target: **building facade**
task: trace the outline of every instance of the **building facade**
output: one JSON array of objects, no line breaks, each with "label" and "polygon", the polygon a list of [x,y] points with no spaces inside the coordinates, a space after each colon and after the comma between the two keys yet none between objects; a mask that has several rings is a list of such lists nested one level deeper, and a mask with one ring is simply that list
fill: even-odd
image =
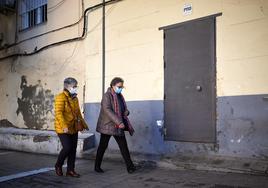
[{"label": "building facade", "polygon": [[[36,4],[28,0],[19,0],[13,13],[7,10],[0,14],[0,31],[2,38],[0,56],[0,92],[1,96],[0,115],[1,127],[13,127],[30,129],[53,130],[53,106],[54,96],[62,90],[64,78],[70,76],[77,78],[79,82],[79,100],[91,132],[95,132],[102,94],[102,87],[107,88],[111,79],[116,76],[122,77],[125,81],[124,95],[131,113],[130,118],[136,130],[135,137],[127,136],[130,150],[134,152],[161,155],[194,154],[217,155],[266,159],[268,155],[268,74],[268,0],[190,0],[126,0],[107,2],[105,16],[105,27],[102,24],[102,6],[95,6],[103,2],[99,0],[56,0],[41,0]],[[103,87],[103,51],[103,32],[105,28],[105,78]],[[113,140],[110,145],[111,150],[119,150]],[[93,7],[85,14],[87,18],[84,23],[84,13],[89,7]],[[96,141],[100,138],[96,132]]]}]

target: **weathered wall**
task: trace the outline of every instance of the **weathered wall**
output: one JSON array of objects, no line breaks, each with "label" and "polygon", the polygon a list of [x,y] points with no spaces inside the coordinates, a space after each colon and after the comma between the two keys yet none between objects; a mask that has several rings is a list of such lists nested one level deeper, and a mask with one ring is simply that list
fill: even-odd
[{"label": "weathered wall", "polygon": [[[54,117],[53,107],[54,95],[63,90],[63,80],[70,75],[78,79],[81,93],[79,95],[82,106],[84,79],[85,72],[84,70],[85,58],[81,42],[75,42],[52,48],[32,56],[12,58],[2,61],[0,65],[1,95],[5,99],[1,103],[0,114],[1,126],[13,125],[20,128],[41,129],[54,129],[53,119]],[[56,9],[48,10],[48,22],[36,27],[17,33],[18,38],[18,42],[26,39],[61,27],[75,22],[79,20],[82,14],[82,5],[80,1],[67,1]],[[81,24],[58,32],[53,32],[49,34],[21,43],[14,48],[10,48],[6,51],[1,51],[7,55],[12,54],[15,49],[18,52],[31,52],[48,44],[79,36],[82,33]],[[48,7],[52,7],[60,1],[48,1]],[[69,10],[67,15],[65,10]]]},{"label": "weathered wall", "polygon": [[[182,0],[125,0],[106,7],[106,39],[106,88],[113,76],[120,76],[124,78],[126,87],[124,94],[131,111],[131,119],[136,129],[136,135],[128,138],[131,151],[159,154],[174,154],[179,153],[200,154],[214,154],[249,157],[267,157],[268,140],[265,138],[268,132],[267,121],[268,102],[262,99],[268,92],[268,77],[265,71],[268,67],[268,0],[262,0],[192,0],[193,13],[185,17],[182,13],[183,4],[190,2]],[[217,120],[217,145],[173,142],[164,141],[161,132],[157,126],[156,120],[163,120],[163,33],[157,28],[213,14],[220,12],[224,14],[217,18]],[[89,13],[89,30],[87,38],[80,42],[71,43],[49,49],[33,56],[7,60],[0,63],[0,75],[1,95],[6,99],[1,102],[0,114],[2,119],[7,119],[14,125],[21,128],[53,129],[53,110],[51,114],[52,97],[62,89],[62,80],[67,76],[73,76],[78,78],[80,85],[80,102],[83,102],[83,93],[82,88],[85,83],[85,116],[90,125],[90,129],[94,133],[100,105],[102,84],[101,77],[102,68],[101,61],[101,28],[101,10]],[[19,34],[20,40],[36,34],[68,24],[78,20],[81,15],[81,3],[77,1],[66,1],[59,9],[49,13],[48,22],[41,26]],[[52,33],[24,43],[18,47],[23,51],[32,51],[35,47],[39,48],[46,44],[79,35],[82,29],[81,24],[72,28]],[[85,8],[100,2],[100,0],[85,0]],[[119,149],[113,140],[110,145],[110,149]],[[37,114],[37,119],[31,119],[26,121],[26,117]],[[23,74],[26,76],[27,83],[21,84]],[[54,1],[49,1],[48,7],[53,6]],[[29,110],[37,107],[43,110]]]},{"label": "weathered wall", "polygon": [[[221,0],[211,1],[191,1],[193,8],[193,14],[188,16],[182,16],[182,6],[189,1],[138,1],[124,1],[111,7],[107,19],[107,54],[106,87],[113,76],[122,76],[126,81],[126,89],[124,93],[128,101],[129,108],[132,112],[131,119],[137,130],[135,137],[129,139],[129,144],[132,151],[163,154],[187,153],[192,154],[196,153],[251,157],[266,157],[268,153],[267,149],[268,143],[265,137],[268,131],[267,103],[262,99],[268,91],[267,83],[268,77],[265,71],[267,67],[268,40],[267,36],[268,32],[267,1],[225,1]],[[156,120],[163,120],[163,33],[157,28],[213,14],[223,12],[223,16],[217,18],[217,115],[217,145],[173,142],[164,141],[161,132],[157,126]],[[88,51],[95,51],[89,56],[91,61],[87,66],[87,86],[91,88],[87,90],[86,117],[92,126],[90,130],[94,131],[98,113],[101,87],[100,83],[101,75],[99,75],[101,68],[100,60],[101,56],[100,50],[95,48],[95,42]],[[117,150],[117,146],[113,140],[112,148]],[[99,40],[97,44],[102,44]]]}]

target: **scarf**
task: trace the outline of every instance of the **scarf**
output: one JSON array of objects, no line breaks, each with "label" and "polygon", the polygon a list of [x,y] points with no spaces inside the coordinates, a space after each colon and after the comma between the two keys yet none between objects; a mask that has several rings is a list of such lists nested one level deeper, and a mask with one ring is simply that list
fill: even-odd
[{"label": "scarf", "polygon": [[[128,117],[125,115],[122,116],[122,113],[120,112],[119,103],[117,96],[118,94],[116,94],[114,90],[111,87],[110,90],[112,95],[114,108],[116,115],[117,115],[121,118],[126,120],[127,121],[127,125],[126,125],[131,136],[133,135],[135,131],[134,130],[130,122]],[[122,94],[119,94],[121,96],[125,109],[127,109],[126,103],[124,98]],[[116,128],[120,127],[118,126],[120,125],[115,125]]]}]

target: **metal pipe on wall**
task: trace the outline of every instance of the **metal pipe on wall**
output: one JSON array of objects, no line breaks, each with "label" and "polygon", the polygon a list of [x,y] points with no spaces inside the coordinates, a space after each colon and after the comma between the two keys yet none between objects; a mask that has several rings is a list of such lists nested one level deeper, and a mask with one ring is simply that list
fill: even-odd
[{"label": "metal pipe on wall", "polygon": [[102,18],[102,94],[106,93],[105,92],[105,56],[106,58],[105,53],[105,20],[106,22],[105,17],[105,0],[103,0]]}]

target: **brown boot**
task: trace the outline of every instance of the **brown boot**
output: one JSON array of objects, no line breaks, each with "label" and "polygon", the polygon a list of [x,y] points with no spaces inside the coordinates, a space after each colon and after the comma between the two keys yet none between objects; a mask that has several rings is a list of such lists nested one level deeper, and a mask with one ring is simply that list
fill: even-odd
[{"label": "brown boot", "polygon": [[80,177],[80,174],[79,174],[74,171],[69,171],[66,173],[66,177],[67,176],[78,178]]},{"label": "brown boot", "polygon": [[55,171],[58,176],[63,176],[63,174],[62,167],[55,166]]}]

